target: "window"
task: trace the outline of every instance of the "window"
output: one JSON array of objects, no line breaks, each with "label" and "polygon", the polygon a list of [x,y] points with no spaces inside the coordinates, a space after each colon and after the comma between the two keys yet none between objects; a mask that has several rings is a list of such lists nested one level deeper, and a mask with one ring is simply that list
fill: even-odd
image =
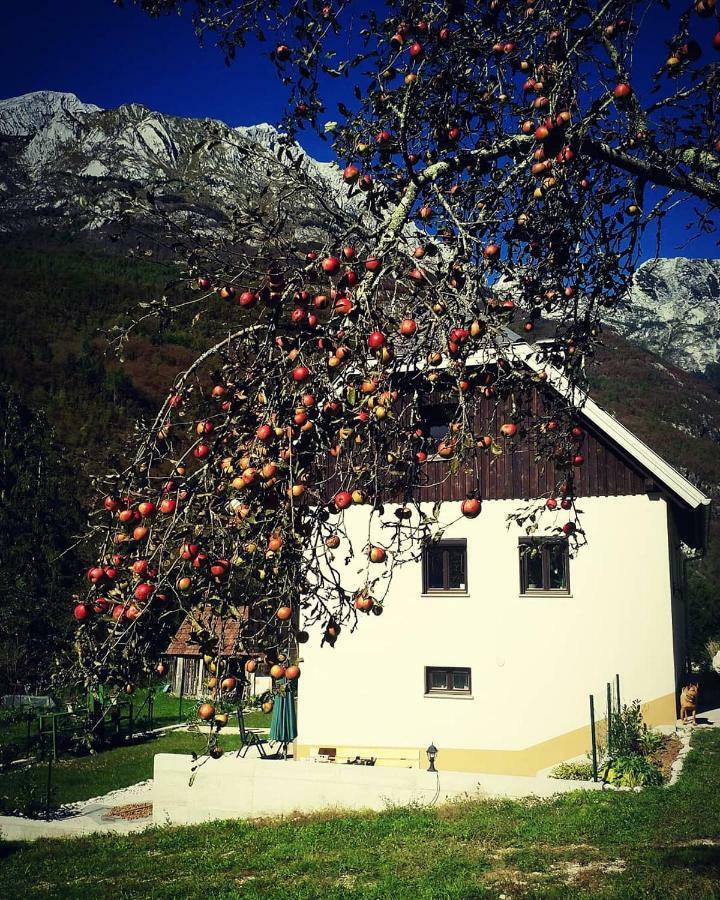
[{"label": "window", "polygon": [[437,405],[428,405],[422,407],[422,423],[426,435],[436,443],[442,441],[448,436],[450,423],[457,408],[446,403]]},{"label": "window", "polygon": [[425,694],[471,694],[471,670],[467,668],[425,667]]},{"label": "window", "polygon": [[521,538],[519,547],[520,559],[521,593],[528,594],[539,592],[569,593],[569,559],[568,544],[565,539]]},{"label": "window", "polygon": [[434,593],[463,592],[467,590],[466,573],[466,565],[467,549],[465,540],[449,540],[430,544],[425,549],[423,556],[423,593]]}]

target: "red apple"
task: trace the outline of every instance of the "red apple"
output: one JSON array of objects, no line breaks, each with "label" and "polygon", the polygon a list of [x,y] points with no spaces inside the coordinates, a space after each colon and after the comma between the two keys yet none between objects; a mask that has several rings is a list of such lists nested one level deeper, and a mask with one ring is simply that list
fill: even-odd
[{"label": "red apple", "polygon": [[631,85],[626,82],[619,82],[613,90],[613,95],[617,100],[624,101],[628,99],[632,95],[633,91]]},{"label": "red apple", "polygon": [[406,318],[401,321],[399,329],[400,333],[404,336],[411,336],[415,334],[417,330],[417,323],[412,318]]},{"label": "red apple", "polygon": [[352,494],[347,491],[340,491],[334,496],[333,502],[337,510],[343,510],[349,507],[353,501]]},{"label": "red apple", "polygon": [[324,259],[321,263],[321,267],[326,274],[332,275],[336,274],[340,267],[340,260],[336,257],[332,256]]},{"label": "red apple", "polygon": [[386,338],[382,331],[378,330],[371,332],[367,340],[368,345],[370,349],[377,350],[384,346],[386,342]]},{"label": "red apple", "polygon": [[146,582],[142,582],[135,587],[134,596],[136,600],[143,602],[149,599],[154,589],[153,585]]},{"label": "red apple", "polygon": [[478,516],[481,510],[481,501],[476,498],[468,498],[461,503],[461,513],[468,518],[474,518]]},{"label": "red apple", "polygon": [[91,583],[96,584],[103,580],[106,577],[104,569],[98,566],[89,569],[87,573],[87,578]]},{"label": "red apple", "polygon": [[292,377],[294,381],[302,383],[308,379],[310,375],[309,369],[305,366],[298,366],[293,369],[292,373]]}]

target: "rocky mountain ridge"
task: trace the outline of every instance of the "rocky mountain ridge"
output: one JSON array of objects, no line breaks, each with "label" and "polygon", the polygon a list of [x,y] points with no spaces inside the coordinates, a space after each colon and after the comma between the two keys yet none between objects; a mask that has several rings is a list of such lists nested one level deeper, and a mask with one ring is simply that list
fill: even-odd
[{"label": "rocky mountain ridge", "polygon": [[720,259],[691,259],[680,257],[676,258],[659,258],[645,262],[635,272],[628,302],[620,308],[613,311],[607,322],[630,341],[639,345],[686,371],[705,373],[711,365],[720,363]]},{"label": "rocky mountain ridge", "polygon": [[[147,228],[154,215],[169,217],[177,226],[190,221],[196,230],[209,236],[230,233],[233,218],[250,210],[260,216],[283,209],[296,240],[323,242],[332,230],[345,229],[362,220],[362,209],[342,191],[342,174],[336,165],[316,161],[295,144],[288,144],[271,125],[232,128],[216,120],[164,115],[134,103],[107,110],[83,102],[72,94],[44,91],[0,101],[0,232],[17,232],[29,229],[66,226],[73,230],[100,231],[115,224],[121,215],[133,217],[133,203],[137,204],[136,218]],[[151,195],[153,208],[143,201]]]}]

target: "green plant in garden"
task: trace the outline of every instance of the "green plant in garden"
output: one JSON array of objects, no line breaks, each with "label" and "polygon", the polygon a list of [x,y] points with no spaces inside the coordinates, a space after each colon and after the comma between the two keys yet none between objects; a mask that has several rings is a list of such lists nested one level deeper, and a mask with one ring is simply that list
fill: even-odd
[{"label": "green plant in garden", "polygon": [[593,770],[592,763],[588,761],[578,761],[574,762],[564,762],[554,767],[551,773],[550,777],[557,779],[586,781],[592,780],[593,774]]},{"label": "green plant in garden", "polygon": [[623,705],[621,709],[611,713],[608,732],[608,746],[606,750],[607,755],[620,756],[643,753],[642,742],[648,731],[647,725],[644,723],[639,700],[634,700],[629,704]]},{"label": "green plant in garden", "polygon": [[639,749],[643,756],[650,756],[661,749],[666,739],[664,735],[659,732],[646,729],[639,739]]},{"label": "green plant in garden", "polygon": [[663,780],[662,775],[655,765],[648,759],[642,756],[634,754],[630,754],[616,757],[605,764],[600,772],[602,779],[611,785],[630,787],[643,787],[655,785],[661,785]]}]

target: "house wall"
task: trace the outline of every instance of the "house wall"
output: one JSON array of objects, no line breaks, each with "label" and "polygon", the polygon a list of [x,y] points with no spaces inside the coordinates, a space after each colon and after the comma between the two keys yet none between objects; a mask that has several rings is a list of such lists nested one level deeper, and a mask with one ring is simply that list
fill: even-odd
[{"label": "house wall", "polygon": [[[651,724],[675,721],[675,661],[674,657],[667,505],[663,499],[635,496],[585,497],[578,504],[588,543],[570,563],[570,596],[520,597],[518,539],[524,532],[514,523],[507,529],[507,516],[518,510],[518,500],[486,501],[477,520],[459,519],[459,503],[443,504],[441,518],[448,525],[444,538],[467,538],[468,586],[467,595],[422,596],[422,564],[418,561],[396,567],[381,616],[362,615],[356,632],[345,626],[334,648],[320,646],[321,630],[312,628],[310,641],[302,647],[303,662],[299,693],[298,757],[313,755],[321,747],[337,748],[337,756],[377,756],[379,764],[426,765],[424,749],[433,741],[440,750],[440,769],[528,774],[590,750],[588,697],[593,692],[600,715],[604,709],[607,683],[620,673],[622,700],[641,699]],[[424,666],[464,666],[472,669],[472,697],[425,696]],[[351,507],[345,514],[345,524],[357,552],[368,540],[368,507]],[[365,577],[357,556],[345,571],[344,584],[350,589],[362,586]],[[563,524],[567,513],[544,515],[543,527]],[[372,539],[386,544],[388,532],[378,528]],[[335,551],[338,565],[346,555],[344,546]],[[373,576],[383,567],[372,565]]]}]

